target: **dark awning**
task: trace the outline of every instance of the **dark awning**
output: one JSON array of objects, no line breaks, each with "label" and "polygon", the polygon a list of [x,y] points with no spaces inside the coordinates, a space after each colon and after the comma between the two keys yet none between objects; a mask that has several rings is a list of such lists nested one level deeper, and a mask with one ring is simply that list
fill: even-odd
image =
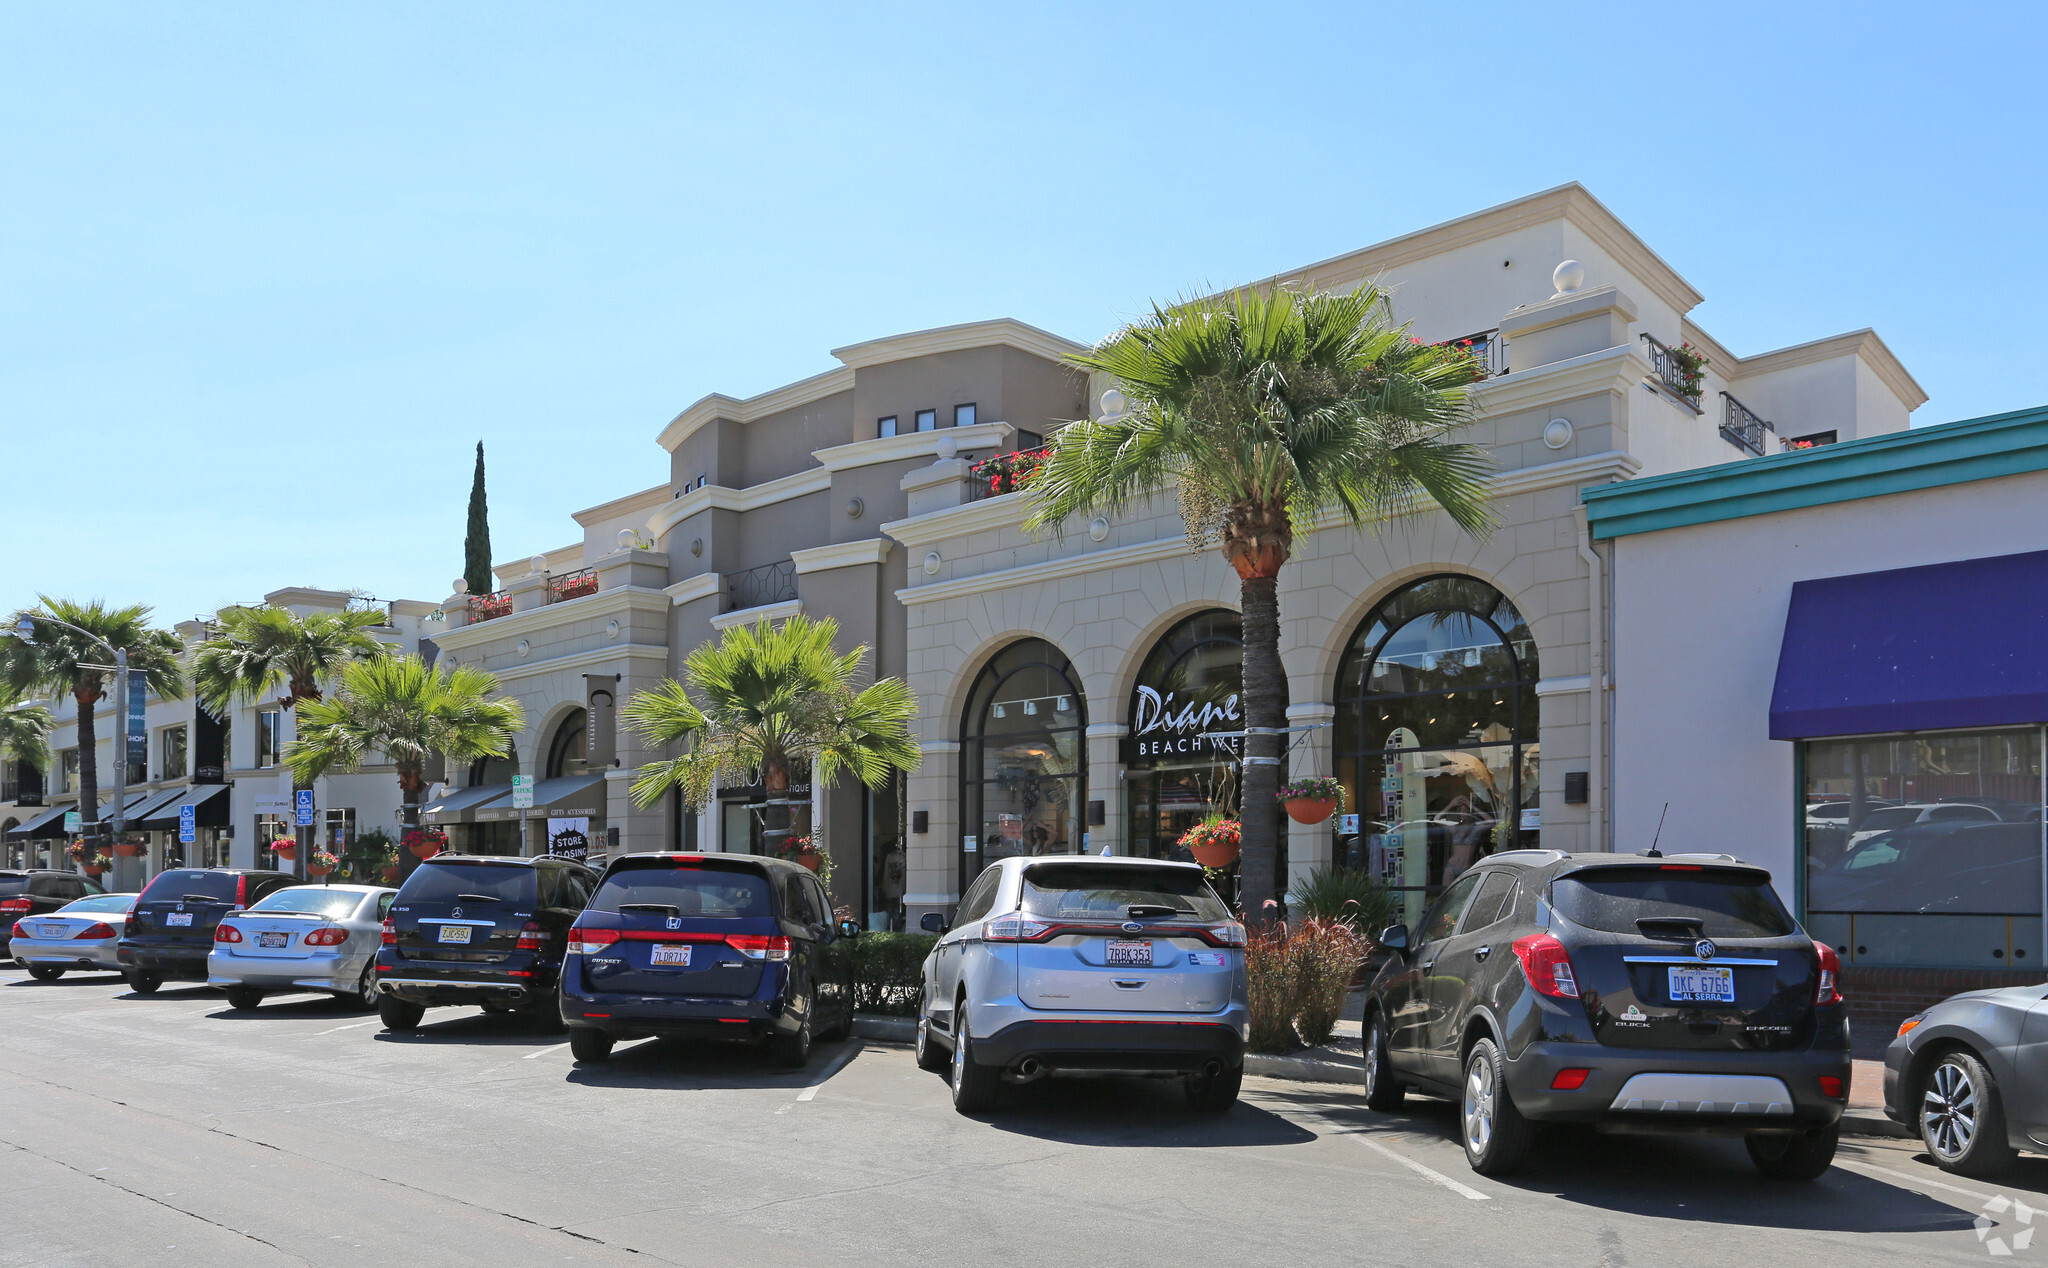
[{"label": "dark awning", "polygon": [[[181,799],[189,789],[182,787],[159,790],[144,797],[142,801],[131,806],[127,812],[127,826],[142,831],[144,823],[165,806]],[[112,818],[104,810],[103,817]]]},{"label": "dark awning", "polygon": [[421,822],[428,824],[443,824],[474,821],[477,807],[502,797],[509,799],[511,788],[510,783],[497,783],[450,790],[421,809]]},{"label": "dark awning", "polygon": [[8,840],[36,840],[58,838],[64,836],[63,823],[64,815],[76,807],[68,805],[51,808],[18,825],[6,833]]},{"label": "dark awning", "polygon": [[195,827],[227,827],[230,799],[225,795],[229,789],[225,784],[194,785],[178,791],[179,795],[150,808],[136,827],[146,830],[173,831],[178,830],[181,807],[188,805],[195,807]]},{"label": "dark awning", "polygon": [[1794,583],[1787,617],[1770,714],[1770,737],[1777,740],[2048,722],[2048,551],[2041,551]]},{"label": "dark awning", "polygon": [[605,776],[600,774],[557,777],[538,780],[534,788],[533,805],[528,808],[514,808],[508,785],[502,799],[477,805],[474,818],[476,822],[499,821],[526,818],[603,816],[606,812]]}]

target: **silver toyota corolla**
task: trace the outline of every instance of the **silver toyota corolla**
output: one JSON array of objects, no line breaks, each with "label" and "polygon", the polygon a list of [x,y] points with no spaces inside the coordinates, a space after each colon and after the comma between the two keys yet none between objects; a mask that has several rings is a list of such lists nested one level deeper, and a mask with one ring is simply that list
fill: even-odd
[{"label": "silver toyota corolla", "polygon": [[27,916],[13,922],[9,948],[10,956],[24,965],[36,980],[52,981],[69,971],[120,971],[117,945],[125,918],[139,895],[130,893],[93,895],[73,902],[57,911],[38,916]]},{"label": "silver toyota corolla", "polygon": [[397,890],[385,887],[343,884],[294,886],[271,893],[247,909],[231,912],[220,921],[207,962],[209,984],[225,988],[231,1008],[256,1008],[265,994],[310,990],[330,992],[367,1009],[377,1004],[375,961],[382,935],[382,924]]},{"label": "silver toyota corolla", "polygon": [[923,966],[922,1000],[916,1038],[918,1063],[931,1071],[950,1067],[954,1105],[963,1113],[987,1109],[1004,1081],[1025,1082],[1070,1071],[1183,1078],[1189,1102],[1206,1110],[1227,1110],[1239,1093],[1248,1016],[1243,930],[1194,864],[1133,858],[1042,856],[1003,859],[984,870],[963,895],[950,926],[934,912],[923,927],[943,935]]}]

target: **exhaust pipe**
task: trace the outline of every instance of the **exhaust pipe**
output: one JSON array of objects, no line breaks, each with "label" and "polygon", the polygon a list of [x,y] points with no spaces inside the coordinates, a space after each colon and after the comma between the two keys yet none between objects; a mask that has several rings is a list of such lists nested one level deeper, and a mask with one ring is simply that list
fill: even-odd
[{"label": "exhaust pipe", "polygon": [[1041,1061],[1035,1056],[1023,1058],[1013,1069],[1013,1076],[1017,1082],[1030,1082],[1045,1077],[1048,1072]]},{"label": "exhaust pipe", "polygon": [[1221,1075],[1223,1068],[1221,1062],[1216,1060],[1211,1060],[1203,1066],[1203,1076],[1213,1079]]}]

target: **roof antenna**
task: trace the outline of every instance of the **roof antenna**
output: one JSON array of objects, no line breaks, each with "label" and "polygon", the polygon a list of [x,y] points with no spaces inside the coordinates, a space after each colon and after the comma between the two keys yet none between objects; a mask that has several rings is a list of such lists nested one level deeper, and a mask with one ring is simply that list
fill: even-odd
[{"label": "roof antenna", "polygon": [[1663,810],[1660,814],[1659,824],[1651,846],[1645,853],[1645,857],[1658,858],[1664,857],[1656,846],[1661,838],[1661,832],[1665,819],[1668,814],[1669,801],[1664,804]]}]

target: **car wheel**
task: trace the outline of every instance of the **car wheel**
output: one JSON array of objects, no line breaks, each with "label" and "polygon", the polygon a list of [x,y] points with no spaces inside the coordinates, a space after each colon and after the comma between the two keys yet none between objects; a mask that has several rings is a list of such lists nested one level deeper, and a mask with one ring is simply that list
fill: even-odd
[{"label": "car wheel", "polygon": [[262,992],[246,987],[231,987],[224,990],[229,1008],[238,1011],[253,1010],[261,1004]]},{"label": "car wheel", "polygon": [[574,1027],[569,1030],[569,1044],[573,1058],[579,1064],[587,1063],[592,1064],[605,1062],[611,1054],[616,1040],[612,1037],[594,1028],[584,1027]]},{"label": "car wheel", "polygon": [[770,1040],[771,1055],[776,1064],[791,1069],[802,1068],[809,1061],[813,1034],[810,1018],[807,1014],[794,1035],[775,1035]]},{"label": "car wheel", "polygon": [[963,1114],[984,1112],[994,1107],[1000,1084],[1000,1071],[992,1067],[981,1066],[972,1059],[967,1012],[963,1003],[955,1010],[951,1079],[952,1100],[956,1111]]},{"label": "car wheel", "polygon": [[131,991],[140,994],[153,994],[162,986],[162,979],[157,975],[145,973],[131,973],[123,975]]},{"label": "car wheel", "polygon": [[1760,1173],[1771,1179],[1793,1181],[1811,1181],[1823,1175],[1831,1166],[1838,1145],[1839,1127],[1832,1124],[1824,1128],[1792,1135],[1751,1135],[1745,1141],[1750,1157]]},{"label": "car wheel", "polygon": [[364,1011],[375,1010],[379,1001],[375,963],[367,965],[354,993],[341,998]]},{"label": "car wheel", "polygon": [[1240,1065],[1222,1071],[1214,1075],[1200,1074],[1187,1077],[1184,1081],[1184,1092],[1190,1106],[1200,1111],[1212,1113],[1226,1112],[1236,1103],[1241,1089],[1244,1068]]},{"label": "car wheel", "polygon": [[388,995],[381,998],[378,1003],[378,1013],[385,1029],[400,1032],[410,1032],[416,1030],[424,1015],[425,1007]]},{"label": "car wheel", "polygon": [[1986,1067],[1973,1055],[1963,1050],[1946,1053],[1924,1079],[1918,1123],[1922,1141],[1940,1168],[1959,1174],[1982,1177],[2011,1166],[2016,1156],[2008,1140],[2001,1096]]},{"label": "car wheel", "polygon": [[1394,1077],[1388,1056],[1384,1020],[1375,1012],[1369,1024],[1363,1048],[1365,1100],[1368,1107],[1381,1113],[1397,1111],[1405,1100],[1406,1085]]},{"label": "car wheel", "polygon": [[34,980],[47,982],[60,979],[66,971],[64,968],[49,966],[29,966],[28,971]]},{"label": "car wheel", "polygon": [[920,1069],[934,1073],[947,1070],[949,1064],[947,1054],[937,1046],[930,1033],[931,1025],[926,1000],[921,996],[915,1035],[915,1062]]},{"label": "car wheel", "polygon": [[1466,1077],[1460,1103],[1463,1143],[1470,1167],[1482,1175],[1500,1175],[1513,1172],[1527,1160],[1533,1137],[1533,1126],[1514,1104],[1504,1077],[1504,1061],[1493,1040],[1483,1038],[1474,1045],[1465,1064]]}]

